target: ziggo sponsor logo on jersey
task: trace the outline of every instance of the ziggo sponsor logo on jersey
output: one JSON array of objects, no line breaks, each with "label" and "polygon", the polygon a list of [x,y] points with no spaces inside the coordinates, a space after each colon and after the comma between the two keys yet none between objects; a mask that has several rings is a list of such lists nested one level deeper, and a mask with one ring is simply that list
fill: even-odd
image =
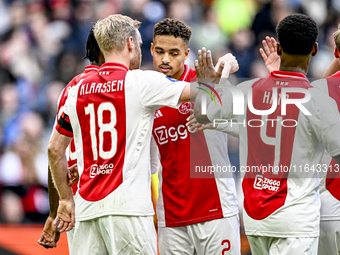
[{"label": "ziggo sponsor logo on jersey", "polygon": [[165,126],[161,126],[155,129],[154,128],[154,133],[157,138],[159,144],[163,144],[168,143],[169,139],[172,141],[176,141],[179,139],[186,139],[188,136],[188,132],[190,132],[186,126],[184,125],[180,125],[176,128],[177,127],[171,127],[167,129]]},{"label": "ziggo sponsor logo on jersey", "polygon": [[90,178],[93,178],[98,175],[103,174],[111,174],[113,170],[114,164],[110,163],[110,164],[101,165],[99,166],[96,164],[92,165],[90,169]]},{"label": "ziggo sponsor logo on jersey", "polygon": [[254,184],[254,188],[257,189],[263,190],[267,189],[271,191],[277,191],[280,186],[280,181],[267,178],[265,178],[261,175],[256,175]]}]

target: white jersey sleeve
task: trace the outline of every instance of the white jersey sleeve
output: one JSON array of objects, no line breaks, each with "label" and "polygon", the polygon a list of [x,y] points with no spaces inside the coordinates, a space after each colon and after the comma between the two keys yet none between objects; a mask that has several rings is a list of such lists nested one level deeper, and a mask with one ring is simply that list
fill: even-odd
[{"label": "white jersey sleeve", "polygon": [[140,97],[142,105],[147,108],[156,106],[158,108],[162,106],[168,106],[174,108],[178,107],[178,101],[183,90],[185,86],[190,83],[187,82],[175,80],[155,71],[151,71],[133,70],[131,73],[135,75],[135,78],[140,81]]},{"label": "white jersey sleeve", "polygon": [[323,145],[328,152],[332,157],[340,154],[340,117],[335,104],[334,100],[324,93],[320,93],[318,89],[314,88],[308,89],[311,93],[312,99],[314,99],[316,108],[310,119],[311,121],[311,126],[313,129],[317,138]]},{"label": "white jersey sleeve", "polygon": [[228,122],[229,123],[222,124],[218,124],[216,128],[217,131],[220,131],[228,134],[231,135],[236,138],[239,138],[239,126],[237,125],[233,125],[233,126]]},{"label": "white jersey sleeve", "polygon": [[157,144],[156,143],[153,136],[151,137],[150,152],[150,160],[151,174],[153,174],[157,173],[160,169],[161,168],[160,155]]}]

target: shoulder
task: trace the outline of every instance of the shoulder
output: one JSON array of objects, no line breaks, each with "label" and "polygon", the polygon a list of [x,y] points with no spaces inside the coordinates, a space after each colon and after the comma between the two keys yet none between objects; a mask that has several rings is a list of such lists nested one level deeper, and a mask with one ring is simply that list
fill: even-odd
[{"label": "shoulder", "polygon": [[72,79],[67,85],[65,88],[67,88],[71,87],[75,85],[81,80],[85,73],[85,70],[84,72],[79,74]]},{"label": "shoulder", "polygon": [[150,76],[148,75],[155,76],[165,76],[165,75],[159,72],[152,70],[146,70],[137,69],[133,70],[130,70],[126,73],[130,73],[135,75],[139,75]]},{"label": "shoulder", "polygon": [[256,83],[264,81],[264,80],[268,78],[253,78],[255,79],[250,79],[242,82],[237,85],[237,87],[242,88],[248,88],[252,86]]},{"label": "shoulder", "polygon": [[138,80],[143,81],[148,84],[153,84],[159,82],[166,81],[177,82],[178,80],[173,79],[163,74],[156,71],[148,70],[142,70],[138,69],[136,70],[131,70],[127,72],[127,77],[131,77],[131,76]]},{"label": "shoulder", "polygon": [[326,86],[325,86],[318,84],[317,83],[316,87],[309,88],[308,90],[310,93],[310,100],[304,104],[305,107],[310,110],[322,113],[328,113],[323,115],[330,115],[331,109],[331,108],[335,110],[336,113],[337,111],[337,106],[335,102],[328,94],[327,84]]},{"label": "shoulder", "polygon": [[323,89],[326,85],[327,87],[327,79],[325,78],[321,79],[319,79],[312,82],[311,81],[311,86],[314,88]]}]

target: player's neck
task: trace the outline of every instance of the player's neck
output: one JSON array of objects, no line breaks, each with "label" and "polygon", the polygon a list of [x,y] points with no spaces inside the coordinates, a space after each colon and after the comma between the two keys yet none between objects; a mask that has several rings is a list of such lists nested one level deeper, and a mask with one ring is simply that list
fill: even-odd
[{"label": "player's neck", "polygon": [[111,62],[118,63],[123,65],[127,67],[129,67],[130,63],[130,60],[128,55],[123,53],[117,52],[110,52],[112,53],[105,54],[105,61],[106,63]]},{"label": "player's neck", "polygon": [[99,66],[99,67],[103,64],[95,61],[93,61],[92,60],[91,65]]},{"label": "player's neck", "polygon": [[174,75],[170,77],[174,79],[180,80],[180,79],[184,73],[185,69],[185,64],[182,69]]},{"label": "player's neck", "polygon": [[291,55],[287,56],[281,56],[281,60],[280,71],[286,71],[291,72],[302,73],[305,75],[307,74],[309,66],[311,56],[299,55]]}]

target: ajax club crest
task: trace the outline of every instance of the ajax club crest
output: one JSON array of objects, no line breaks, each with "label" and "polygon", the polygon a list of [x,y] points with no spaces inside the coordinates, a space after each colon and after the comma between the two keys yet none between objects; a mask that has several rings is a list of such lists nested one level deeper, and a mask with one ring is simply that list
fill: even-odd
[{"label": "ajax club crest", "polygon": [[190,106],[191,108],[191,103],[189,102],[184,102],[186,103],[182,103],[178,109],[178,111],[182,114],[188,114],[189,112]]}]

